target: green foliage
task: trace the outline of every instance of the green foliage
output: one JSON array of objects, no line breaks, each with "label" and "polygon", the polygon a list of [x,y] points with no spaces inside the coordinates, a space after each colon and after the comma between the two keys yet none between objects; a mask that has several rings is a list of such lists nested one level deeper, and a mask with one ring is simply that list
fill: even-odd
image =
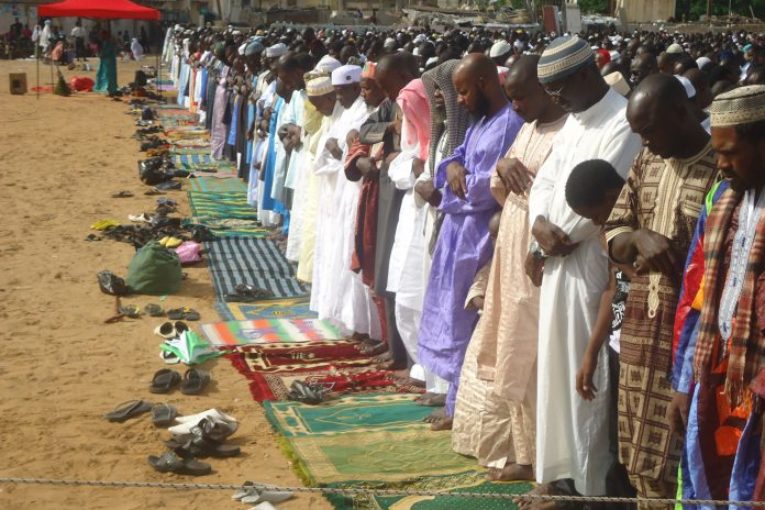
[{"label": "green foliage", "polygon": [[597,13],[602,14],[609,14],[608,12],[609,4],[608,0],[579,0],[578,5],[580,9],[583,14]]},{"label": "green foliage", "polygon": [[[707,11],[707,0],[678,0],[676,7],[677,18],[682,19],[684,14],[687,14],[686,20],[698,20],[702,15],[706,15]],[[747,17],[752,16],[749,7],[751,5],[755,15],[760,19],[765,19],[765,0],[732,0],[730,7],[734,15],[739,15]],[[719,16],[724,16],[728,14],[729,10],[729,4],[727,0],[712,0],[712,15]]]}]

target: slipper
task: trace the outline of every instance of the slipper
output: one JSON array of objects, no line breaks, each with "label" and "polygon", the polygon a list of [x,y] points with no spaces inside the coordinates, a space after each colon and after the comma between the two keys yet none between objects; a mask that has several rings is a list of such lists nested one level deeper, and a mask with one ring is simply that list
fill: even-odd
[{"label": "slipper", "polygon": [[189,458],[181,458],[176,453],[171,451],[166,453],[161,456],[148,456],[148,463],[156,470],[162,473],[166,473],[171,472],[177,474],[196,476],[202,476],[212,473],[211,465]]},{"label": "slipper", "polygon": [[292,384],[289,392],[287,396],[289,400],[296,401],[310,405],[317,405],[324,401],[326,395],[331,390],[318,385],[311,385],[299,380],[295,380]]},{"label": "slipper", "polygon": [[140,215],[128,215],[128,219],[132,222],[141,223],[151,223],[152,217],[149,215],[145,213],[141,213]]},{"label": "slipper", "polygon": [[149,389],[151,393],[160,394],[168,393],[177,385],[181,382],[181,377],[179,373],[169,369],[162,369],[157,371],[153,377],[152,382]]},{"label": "slipper", "polygon": [[160,350],[160,359],[162,359],[165,364],[171,365],[175,365],[180,363],[180,358],[170,351]]},{"label": "slipper", "polygon": [[152,403],[142,400],[133,400],[120,404],[112,411],[103,416],[104,418],[111,422],[123,422],[146,412],[152,409]]},{"label": "slipper", "polygon": [[129,198],[134,196],[134,195],[131,191],[122,191],[118,192],[111,195],[112,198]]},{"label": "slipper", "polygon": [[211,379],[209,372],[200,369],[192,368],[187,370],[183,377],[183,380],[180,386],[181,392],[186,395],[199,395],[209,383]]},{"label": "slipper", "polygon": [[173,322],[168,321],[161,324],[155,328],[154,333],[159,336],[165,339],[170,339],[177,338],[178,334]]},{"label": "slipper", "polygon": [[131,318],[139,318],[141,314],[140,309],[135,305],[127,305],[118,307],[118,313],[124,316]]},{"label": "slipper", "polygon": [[178,320],[182,319],[190,321],[196,321],[200,319],[200,314],[196,310],[186,307],[182,308],[172,309],[167,311],[167,317],[172,320]]},{"label": "slipper", "polygon": [[155,405],[151,410],[153,424],[158,427],[163,427],[172,423],[178,415],[178,411],[174,406],[164,403]]},{"label": "slipper", "polygon": [[220,443],[209,439],[199,435],[189,434],[178,436],[174,436],[172,439],[165,441],[165,445],[183,457],[193,457],[204,458],[208,457],[221,458],[225,458],[234,457],[240,455],[241,451],[239,446]]},{"label": "slipper", "polygon": [[[197,433],[208,439],[211,439],[215,441],[222,442],[229,436],[235,432],[238,428],[238,422],[223,421],[219,421],[209,418],[204,418],[194,421],[181,423],[168,428],[168,431],[175,435],[180,435]],[[181,416],[175,420],[180,421]],[[200,431],[195,430],[200,428]]]},{"label": "slipper", "polygon": [[240,489],[232,495],[232,499],[238,501],[247,496],[251,495],[257,491],[254,482],[250,481],[245,481],[242,485]]},{"label": "slipper", "polygon": [[164,311],[162,307],[157,304],[151,303],[144,306],[144,312],[152,317],[160,317],[164,315]]}]

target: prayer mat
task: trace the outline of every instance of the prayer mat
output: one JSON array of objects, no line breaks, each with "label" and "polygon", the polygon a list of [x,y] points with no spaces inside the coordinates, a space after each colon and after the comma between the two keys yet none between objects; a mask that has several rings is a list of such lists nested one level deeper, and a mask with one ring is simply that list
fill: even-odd
[{"label": "prayer mat", "polygon": [[[475,493],[510,496],[524,494],[532,489],[532,484],[525,482],[491,482],[486,480],[486,473],[482,471],[471,471],[454,475],[430,476],[406,483],[392,483],[386,484],[363,482],[352,485],[356,487],[372,489],[378,488],[425,491],[443,493],[437,496],[371,496],[366,494],[353,496],[339,495],[327,495],[326,497],[337,510],[449,510],[454,509],[477,510],[514,510],[519,507],[509,499],[484,498],[460,496],[461,493]],[[338,488],[350,487],[351,484],[336,483],[327,485]]]},{"label": "prayer mat", "polygon": [[303,372],[326,369],[368,366],[373,363],[374,357],[363,354],[357,350],[358,342],[346,339],[326,342],[316,342],[309,344],[268,344],[256,346],[242,346],[238,348],[239,359],[232,358],[232,364],[244,375],[249,378],[250,374],[260,372],[267,373]]},{"label": "prayer mat", "polygon": [[200,329],[215,348],[234,348],[238,346],[283,343],[301,343],[324,342],[344,339],[347,335],[330,321],[318,319],[278,319],[265,319],[245,321],[233,321],[203,324]]},{"label": "prayer mat", "polygon": [[237,178],[221,178],[208,176],[203,172],[195,172],[196,178],[189,180],[191,191],[208,193],[209,192],[229,192],[246,193],[246,186],[244,182]]},{"label": "prayer mat", "polygon": [[251,320],[275,318],[316,318],[317,314],[309,309],[309,300],[306,298],[293,298],[289,299],[280,299],[260,301],[252,303],[233,303],[217,302],[216,307],[219,313],[224,320]]},{"label": "prayer mat", "polygon": [[222,300],[226,295],[234,293],[236,285],[243,283],[271,291],[275,298],[286,298],[306,296],[306,288],[295,278],[294,269],[275,244],[271,240],[251,237],[222,237],[214,241],[204,243],[208,256],[208,263],[217,296]]},{"label": "prayer mat", "polygon": [[417,405],[410,394],[380,394],[376,395],[356,395],[314,406],[291,402],[264,402],[266,417],[278,433],[285,436],[288,452],[296,459],[299,468],[309,481],[318,484],[326,484],[357,481],[400,482],[431,476],[455,474],[475,469],[475,460],[458,455],[451,450],[451,431],[434,432],[422,421],[433,409]]},{"label": "prayer mat", "polygon": [[246,199],[246,192],[242,191],[224,192],[201,192],[189,191],[189,202],[191,211],[193,217],[204,220],[213,219],[230,219],[257,220],[257,212],[254,207],[249,204]]}]

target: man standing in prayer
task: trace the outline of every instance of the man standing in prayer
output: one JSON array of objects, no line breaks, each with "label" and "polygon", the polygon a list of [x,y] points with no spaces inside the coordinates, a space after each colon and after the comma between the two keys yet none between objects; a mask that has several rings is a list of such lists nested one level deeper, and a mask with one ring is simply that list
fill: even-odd
[{"label": "man standing in prayer", "polygon": [[509,148],[522,124],[522,120],[512,109],[501,88],[494,63],[485,55],[476,53],[466,56],[454,73],[453,81],[458,94],[458,101],[479,119],[467,132],[465,140],[453,155],[443,160],[437,168],[435,183],[437,189],[446,186],[439,209],[445,215],[436,246],[424,302],[418,342],[418,357],[423,366],[449,382],[444,418],[433,423],[432,428],[438,430],[451,428],[460,374],[465,352],[477,319],[477,311],[464,309],[465,300],[476,273],[490,258],[492,249],[487,223],[498,207],[489,190],[489,181],[499,159]]},{"label": "man standing in prayer", "polygon": [[[621,461],[627,468],[632,483],[641,497],[670,498],[676,493],[677,468],[682,445],[671,432],[667,405],[673,396],[667,375],[670,371],[674,321],[680,287],[680,268],[687,253],[706,194],[716,178],[715,159],[709,136],[698,121],[682,85],[670,75],[657,74],[647,77],[636,89],[629,100],[627,118],[633,131],[641,136],[645,147],[638,156],[605,228],[611,258],[617,263],[633,265],[638,273],[631,282],[620,339],[619,422],[619,449]],[[584,362],[590,374],[594,373],[597,355],[589,352]],[[585,387],[591,386],[591,375],[585,375]]]},{"label": "man standing in prayer", "polygon": [[[478,463],[489,468],[489,477],[494,480],[533,480],[533,464],[535,428],[536,360],[538,336],[539,282],[526,278],[525,264],[537,266],[535,272],[541,276],[541,261],[529,256],[530,232],[528,214],[528,191],[535,175],[552,150],[552,141],[566,120],[566,114],[544,90],[537,78],[538,56],[522,56],[512,67],[506,79],[504,88],[516,112],[526,121],[506,156],[499,162],[491,180],[491,192],[499,204],[503,207],[498,236],[491,267],[482,318],[483,326],[471,340],[477,344],[477,377],[490,383],[483,411],[477,418],[479,431]],[[514,181],[516,168],[521,181]]]},{"label": "man standing in prayer", "polygon": [[574,36],[555,39],[543,53],[538,64],[538,77],[547,92],[560,107],[570,115],[554,140],[552,152],[536,175],[529,197],[529,219],[535,241],[529,249],[536,258],[545,258],[540,296],[537,377],[536,479],[541,485],[534,491],[549,492],[558,489],[569,492],[573,489],[584,495],[601,495],[606,492],[605,475],[613,460],[608,450],[608,385],[606,352],[602,351],[593,383],[599,390],[593,401],[582,401],[575,389],[576,375],[581,365],[598,311],[600,301],[608,281],[608,258],[601,245],[599,227],[570,210],[565,199],[565,183],[570,172],[578,163],[590,159],[604,159],[625,177],[640,147],[640,139],[632,133],[625,117],[626,100],[607,85],[596,66],[593,53],[586,41]]},{"label": "man standing in prayer", "polygon": [[[695,299],[701,301],[701,312],[688,346],[689,356],[678,356],[674,362],[683,364],[681,373],[692,373],[694,385],[685,385],[674,398],[671,411],[674,428],[680,432],[687,423],[685,452],[688,469],[683,480],[684,496],[701,499],[765,501],[765,468],[761,451],[762,417],[765,401],[765,372],[761,366],[765,351],[765,302],[762,288],[765,238],[765,176],[762,171],[765,166],[765,86],[755,85],[739,88],[717,96],[710,107],[713,148],[717,155],[717,166],[731,185],[719,195],[707,219],[703,237],[704,258],[701,290]],[[700,510],[713,510],[713,506],[697,505]]]}]

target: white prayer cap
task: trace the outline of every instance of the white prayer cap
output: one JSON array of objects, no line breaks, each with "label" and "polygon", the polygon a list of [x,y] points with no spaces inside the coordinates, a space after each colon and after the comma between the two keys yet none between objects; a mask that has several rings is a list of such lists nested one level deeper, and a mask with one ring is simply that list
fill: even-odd
[{"label": "white prayer cap", "polygon": [[521,51],[525,50],[526,46],[525,42],[519,39],[517,39],[513,44],[513,46],[516,50]]},{"label": "white prayer cap", "polygon": [[239,55],[244,55],[247,45],[247,43],[244,43],[238,47],[238,51],[237,49]]},{"label": "white prayer cap", "polygon": [[396,46],[396,41],[393,37],[389,37],[385,39],[383,46],[386,48],[392,48]]},{"label": "white prayer cap", "polygon": [[421,33],[416,36],[413,41],[415,45],[416,44],[420,44],[426,41],[427,40],[427,36],[426,35]]},{"label": "white prayer cap", "polygon": [[494,43],[491,48],[489,54],[491,58],[502,56],[512,51],[512,47],[506,40],[501,40]]},{"label": "white prayer cap", "polygon": [[344,65],[332,71],[331,82],[333,86],[339,86],[352,84],[360,82],[362,70],[361,66],[351,65]]},{"label": "white prayer cap", "polygon": [[615,50],[613,50],[609,52],[609,53],[611,60],[611,62],[618,63],[620,62],[621,56],[619,52]]},{"label": "white prayer cap", "polygon": [[325,74],[329,74],[342,65],[338,60],[333,57],[329,55],[324,55],[319,61],[316,65],[314,69],[319,72]]},{"label": "white prayer cap", "polygon": [[430,57],[426,62],[426,67],[433,65],[438,63],[438,57],[437,57],[433,56],[435,57]]},{"label": "white prayer cap", "polygon": [[683,53],[683,49],[681,45],[677,43],[673,43],[667,48],[666,53],[671,54],[678,54]]},{"label": "white prayer cap", "polygon": [[696,96],[696,90],[691,81],[687,78],[683,76],[679,75],[673,75],[683,86],[685,90],[687,96],[690,100]]},{"label": "white prayer cap", "polygon": [[706,56],[702,56],[697,59],[696,62],[700,70],[704,68],[706,66],[710,64],[712,64],[712,60]]},{"label": "white prayer cap", "polygon": [[630,86],[624,78],[621,72],[615,71],[603,77],[608,85],[621,95],[626,97],[631,92]]},{"label": "white prayer cap", "polygon": [[238,30],[234,30],[232,33],[233,36],[237,36],[242,34],[242,32]]},{"label": "white prayer cap", "polygon": [[266,49],[266,58],[277,58],[282,56],[286,54],[288,50],[287,46],[283,43],[278,43],[271,46]]}]

